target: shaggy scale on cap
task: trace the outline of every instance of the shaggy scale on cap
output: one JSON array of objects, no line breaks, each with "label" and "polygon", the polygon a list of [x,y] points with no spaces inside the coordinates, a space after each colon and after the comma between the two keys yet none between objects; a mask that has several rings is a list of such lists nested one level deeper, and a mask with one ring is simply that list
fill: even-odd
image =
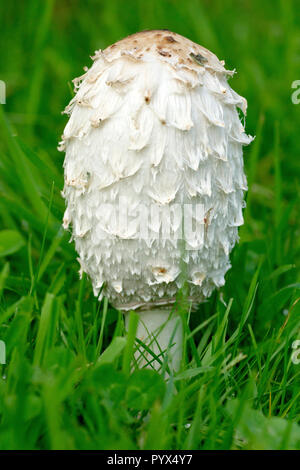
[{"label": "shaggy scale on cap", "polygon": [[[122,310],[155,307],[172,303],[184,279],[180,275],[182,259],[186,265],[186,274],[190,287],[190,296],[195,303],[210,295],[214,288],[224,285],[224,275],[230,267],[229,254],[238,239],[238,228],[243,222],[242,210],[244,206],[243,194],[247,187],[243,166],[242,146],[251,142],[240,121],[237,107],[246,113],[247,101],[228,86],[227,79],[234,72],[224,69],[224,63],[208,50],[177,34],[166,30],[156,30],[134,34],[95,54],[91,68],[82,76],[74,80],[76,94],[65,111],[70,117],[63,134],[60,149],[65,151],[65,184],[63,192],[67,207],[64,217],[64,227],[71,225],[81,269],[90,276],[96,296],[104,282],[103,294],[107,295],[114,306]],[[182,219],[175,216],[170,217],[172,209],[185,204],[204,207],[202,217],[193,216],[193,222],[200,236],[196,241],[186,240],[186,248],[183,253],[178,235],[182,229]],[[149,237],[141,238],[139,221],[133,215],[141,207],[157,207],[158,217],[146,221]],[[124,205],[117,204],[121,199],[133,217],[129,225],[118,223]],[[162,237],[162,231],[169,223],[170,237]]]}]

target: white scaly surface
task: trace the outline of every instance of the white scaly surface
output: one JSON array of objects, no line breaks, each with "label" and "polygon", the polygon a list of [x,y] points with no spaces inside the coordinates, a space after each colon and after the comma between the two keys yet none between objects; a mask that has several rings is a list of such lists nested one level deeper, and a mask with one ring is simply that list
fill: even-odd
[{"label": "white scaly surface", "polygon": [[[172,303],[184,279],[180,274],[182,262],[186,263],[186,275],[190,285],[190,297],[196,303],[209,296],[214,289],[224,284],[224,275],[230,267],[229,255],[238,239],[238,226],[243,225],[244,192],[247,188],[243,165],[242,147],[253,139],[246,134],[238,114],[237,107],[246,113],[247,101],[231,89],[226,79],[233,73],[224,69],[224,63],[209,51],[179,35],[168,31],[146,31],[128,37],[103,51],[97,51],[91,68],[75,82],[76,95],[66,109],[70,117],[63,134],[60,149],[66,151],[64,166],[65,182],[63,193],[67,206],[64,218],[64,227],[72,226],[72,233],[82,270],[90,276],[96,296],[105,281],[103,292],[118,309],[126,310],[149,306],[153,307]],[[190,243],[186,239],[186,251],[182,252],[181,243],[176,238],[182,228],[182,218],[175,215],[168,219],[168,214],[180,204],[201,205],[204,211],[201,217],[194,216],[194,226],[201,236]],[[133,215],[143,205],[146,209],[153,205],[160,211],[157,219],[144,221],[149,234],[147,239],[141,238],[139,219]],[[118,222],[121,210],[119,199],[129,208],[132,216],[129,226]],[[171,236],[163,239],[162,232],[168,224]]]}]

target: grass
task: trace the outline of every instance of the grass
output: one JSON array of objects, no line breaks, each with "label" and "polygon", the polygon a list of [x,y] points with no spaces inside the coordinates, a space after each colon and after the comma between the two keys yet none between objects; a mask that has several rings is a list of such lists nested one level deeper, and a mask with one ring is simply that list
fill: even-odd
[{"label": "grass", "polygon": [[[300,336],[299,223],[299,108],[291,103],[291,83],[299,77],[300,12],[293,1],[197,1],[161,0],[120,2],[75,1],[30,0],[0,5],[2,45],[0,78],[7,84],[7,104],[0,106],[0,339],[5,342],[7,363],[0,366],[0,449],[300,449],[300,365],[292,362],[292,343]],[[105,298],[100,304],[94,297],[88,279],[79,280],[76,254],[61,226],[64,204],[60,194],[63,185],[62,158],[55,149],[66,120],[60,113],[71,97],[70,80],[79,74],[92,53],[126,35],[145,28],[168,28],[185,35],[211,49],[239,72],[231,81],[232,86],[248,99],[247,131],[257,138],[245,152],[245,163],[249,186],[244,225],[240,231],[241,239],[231,256],[232,268],[226,278],[226,285],[188,317],[186,310],[182,312],[185,319],[185,355],[181,370],[167,381],[156,371],[136,369],[133,361],[136,320],[132,313],[129,331],[126,336],[122,315],[111,307]]]}]

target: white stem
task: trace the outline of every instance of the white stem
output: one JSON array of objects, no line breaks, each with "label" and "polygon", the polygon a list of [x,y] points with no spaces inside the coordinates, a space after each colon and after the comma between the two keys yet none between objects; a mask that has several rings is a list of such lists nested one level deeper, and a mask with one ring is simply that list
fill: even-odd
[{"label": "white stem", "polygon": [[[137,337],[160,359],[161,363],[156,360],[141,344],[135,354],[135,358],[141,368],[145,366],[158,370],[162,367],[166,354],[168,354],[168,367],[175,372],[179,370],[182,357],[183,327],[181,319],[177,314],[171,313],[171,309],[159,308],[138,312],[140,318],[137,331]],[[125,315],[125,325],[128,326],[129,315]]]}]

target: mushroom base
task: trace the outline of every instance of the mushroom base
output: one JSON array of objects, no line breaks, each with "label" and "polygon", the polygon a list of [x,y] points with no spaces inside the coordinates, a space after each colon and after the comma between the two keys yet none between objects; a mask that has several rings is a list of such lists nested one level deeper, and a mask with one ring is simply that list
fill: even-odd
[{"label": "mushroom base", "polygon": [[[178,314],[171,312],[171,307],[167,308],[155,308],[145,311],[137,311],[140,317],[136,335],[151,351],[153,355],[142,346],[144,345],[139,345],[135,355],[135,359],[140,367],[147,367],[157,370],[161,369],[165,361],[167,354],[167,362],[169,369],[175,372],[179,370],[182,357],[183,329],[182,321]],[[129,319],[129,315],[125,313],[125,325],[127,330]]]}]

